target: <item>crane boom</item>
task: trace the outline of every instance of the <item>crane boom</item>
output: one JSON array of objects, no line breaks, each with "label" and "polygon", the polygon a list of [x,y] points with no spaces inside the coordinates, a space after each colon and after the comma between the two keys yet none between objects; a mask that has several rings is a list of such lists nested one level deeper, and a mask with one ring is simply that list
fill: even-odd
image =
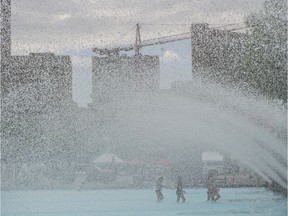
[{"label": "crane boom", "polygon": [[120,51],[130,51],[134,49],[134,47],[132,46],[129,46],[125,47],[118,47],[109,49],[107,48],[97,48],[97,47],[92,49],[93,52],[101,55],[119,55],[120,53]]},{"label": "crane boom", "polygon": [[[184,33],[175,35],[162,37],[153,39],[146,40],[142,42],[142,47],[145,46],[150,46],[160,44],[170,43],[183,40],[191,39],[191,32],[187,32],[189,33]],[[189,36],[186,35],[190,34],[189,35]]]}]

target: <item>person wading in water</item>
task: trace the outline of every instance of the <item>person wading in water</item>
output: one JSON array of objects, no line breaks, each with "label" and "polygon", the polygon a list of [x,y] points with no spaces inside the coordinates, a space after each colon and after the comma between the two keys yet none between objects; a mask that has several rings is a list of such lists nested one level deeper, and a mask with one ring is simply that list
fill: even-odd
[{"label": "person wading in water", "polygon": [[180,174],[177,178],[177,188],[176,186],[177,190],[176,188],[177,202],[181,201],[180,200],[181,197],[183,203],[184,201],[185,203],[185,199],[184,195],[185,191],[183,190],[182,177]]},{"label": "person wading in water", "polygon": [[161,177],[157,178],[156,182],[156,186],[155,191],[157,196],[157,200],[158,202],[163,200],[164,198],[163,194],[162,193],[162,188],[164,187],[163,182],[164,178],[163,176],[159,176]]}]

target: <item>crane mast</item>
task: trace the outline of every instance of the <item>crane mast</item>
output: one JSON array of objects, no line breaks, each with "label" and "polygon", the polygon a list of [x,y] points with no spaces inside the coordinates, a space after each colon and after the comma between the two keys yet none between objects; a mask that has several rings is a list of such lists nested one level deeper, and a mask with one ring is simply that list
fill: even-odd
[{"label": "crane mast", "polygon": [[139,83],[140,82],[143,80],[143,76],[141,64],[142,60],[142,56],[140,52],[141,44],[140,27],[139,23],[137,23],[136,28],[136,38],[134,47],[135,53],[134,59],[135,63],[135,77],[139,82],[138,81],[138,87],[142,85],[142,83]]},{"label": "crane mast", "polygon": [[141,54],[140,55],[141,41],[140,30],[140,26],[138,22],[136,25],[136,37],[134,49],[135,51],[135,56],[140,56]]}]

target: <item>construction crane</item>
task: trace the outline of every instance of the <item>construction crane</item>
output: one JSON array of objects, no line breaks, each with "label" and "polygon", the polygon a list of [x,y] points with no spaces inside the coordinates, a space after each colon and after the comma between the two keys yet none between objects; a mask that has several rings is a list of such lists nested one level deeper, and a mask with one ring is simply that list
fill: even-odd
[{"label": "construction crane", "polygon": [[140,25],[138,22],[136,25],[136,37],[135,44],[133,45],[124,46],[111,48],[93,48],[92,50],[95,54],[108,56],[115,55],[115,56],[119,55],[121,51],[130,51],[134,50],[135,52],[135,58],[137,59],[141,58],[140,48],[147,46],[151,46],[159,44],[163,44],[173,42],[189,39],[191,38],[191,32],[188,32],[174,35],[156,38],[147,40],[141,41],[140,29]]},{"label": "construction crane", "polygon": [[[168,36],[151,39],[147,40],[141,41],[140,30],[140,25],[138,22],[136,25],[136,38],[135,43],[134,45],[130,45],[111,48],[97,48],[97,47],[92,49],[93,52],[100,55],[109,55],[107,56],[114,55],[119,55],[121,51],[129,51],[134,50],[135,52],[135,56],[141,57],[140,49],[143,47],[148,46],[153,46],[153,45],[169,43],[188,39],[191,39],[191,32],[192,31],[179,34]],[[214,29],[232,26],[236,25],[241,23],[228,24],[216,27],[214,27]],[[247,29],[247,27],[242,27],[238,28],[234,28],[226,31],[233,31],[238,30]]]},{"label": "construction crane", "polygon": [[[140,51],[142,47],[153,46],[153,45],[162,44],[191,39],[192,35],[192,31],[193,25],[191,25],[191,31],[178,34],[169,36],[161,37],[156,38],[147,40],[141,40],[140,29],[140,25],[138,22],[136,25],[136,37],[134,45],[121,46],[117,47],[109,48],[99,48],[97,47],[92,49],[93,52],[101,56],[107,56],[112,57],[112,56],[116,57],[115,60],[119,56],[121,52],[126,52],[133,51],[134,49],[135,55],[132,57],[134,61],[134,73],[133,75],[138,81],[139,86],[141,86],[141,82],[146,80],[145,79],[145,74],[141,67],[145,66],[142,64],[145,60],[146,59],[142,56]],[[203,25],[207,27],[209,24],[204,23],[206,24],[199,24],[202,26]],[[230,26],[230,24],[228,25],[217,27],[219,28],[223,27]],[[237,30],[238,29],[233,29],[229,31]],[[197,30],[203,30],[202,27],[201,28]],[[162,57],[163,55],[163,48],[162,50]]]},{"label": "construction crane", "polygon": [[[109,48],[111,49],[105,48],[93,48],[93,52],[99,55],[110,56],[119,56],[121,51],[130,51],[134,50],[135,54],[134,56],[135,76],[137,76],[139,81],[143,80],[143,76],[144,76],[142,69],[142,56],[140,50],[142,47],[173,42],[183,40],[190,39],[191,37],[191,32],[184,33],[170,36],[163,37],[152,39],[141,41],[140,28],[140,26],[138,22],[136,25],[136,37],[134,45],[131,45],[119,47]],[[139,86],[141,86],[141,83],[139,83]]]}]

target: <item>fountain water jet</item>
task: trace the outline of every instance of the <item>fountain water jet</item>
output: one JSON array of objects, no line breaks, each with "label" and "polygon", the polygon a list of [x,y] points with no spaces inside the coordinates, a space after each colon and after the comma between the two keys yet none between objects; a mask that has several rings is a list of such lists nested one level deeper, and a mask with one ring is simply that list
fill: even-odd
[{"label": "fountain water jet", "polygon": [[112,106],[117,113],[117,119],[114,132],[114,140],[118,140],[118,143],[124,143],[131,148],[142,146],[142,152],[161,152],[167,154],[175,154],[175,151],[186,151],[192,148],[203,147],[207,149],[215,149],[228,154],[234,158],[245,164],[261,176],[268,182],[275,181],[285,188],[287,188],[287,159],[286,132],[287,128],[286,121],[286,108],[277,103],[258,96],[249,95],[245,95],[238,90],[236,91],[216,84],[202,83],[198,81],[194,81],[185,85],[186,87],[176,93],[172,91],[163,94],[133,93],[133,97],[126,101],[115,99]]}]

